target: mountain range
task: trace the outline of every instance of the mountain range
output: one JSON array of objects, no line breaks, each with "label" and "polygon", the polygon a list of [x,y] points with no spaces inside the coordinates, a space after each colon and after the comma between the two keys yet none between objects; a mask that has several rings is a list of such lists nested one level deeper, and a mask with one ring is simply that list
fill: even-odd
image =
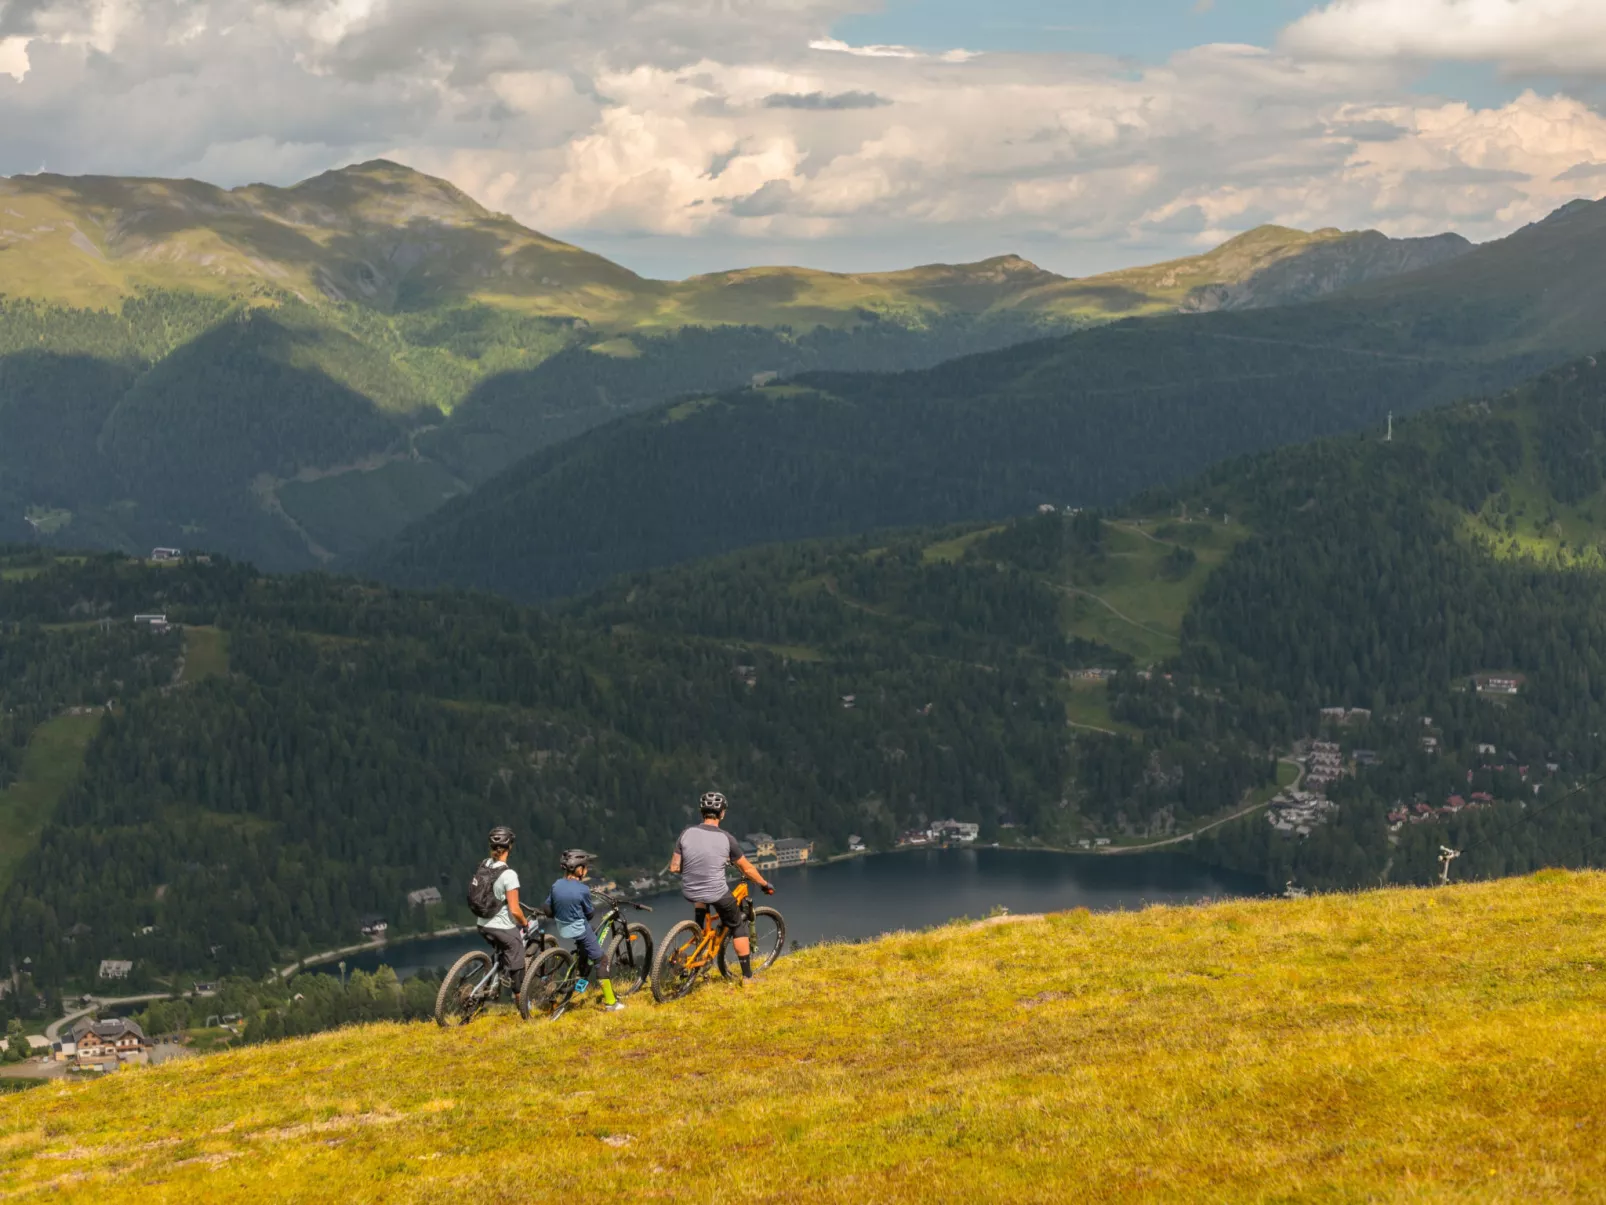
[{"label": "mountain range", "polygon": [[1126,317],[1286,304],[1462,257],[1470,247],[1457,237],[1394,241],[1377,234],[1259,228],[1197,258],[1072,281],[1013,257],[855,276],[791,268],[757,268],[657,282],[483,208],[450,184],[381,160],[327,173],[292,187],[217,188],[202,182],[43,175],[0,179],[0,535],[122,548],[199,544],[286,569],[355,558],[527,456],[626,414],[685,396],[813,371],[904,371]]},{"label": "mountain range", "polygon": [[[1366,282],[1299,305],[1133,319],[894,374],[802,373],[783,382],[691,397],[624,418],[534,454],[415,524],[366,563],[381,576],[408,584],[453,583],[537,599],[585,591],[615,574],[758,543],[1015,514],[1039,505],[1108,506],[1232,456],[1337,432],[1383,428],[1391,415],[1511,386],[1551,364],[1606,344],[1606,203],[1575,204],[1510,236],[1422,268]],[[1300,259],[1285,259],[1265,272],[1292,271]]]}]

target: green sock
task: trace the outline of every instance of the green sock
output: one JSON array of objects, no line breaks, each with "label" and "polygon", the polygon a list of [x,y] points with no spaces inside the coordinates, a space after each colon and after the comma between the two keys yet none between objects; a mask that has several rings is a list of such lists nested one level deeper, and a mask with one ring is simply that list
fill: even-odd
[{"label": "green sock", "polygon": [[611,982],[611,977],[600,980],[605,1005],[611,1006],[617,1002],[613,986]]}]

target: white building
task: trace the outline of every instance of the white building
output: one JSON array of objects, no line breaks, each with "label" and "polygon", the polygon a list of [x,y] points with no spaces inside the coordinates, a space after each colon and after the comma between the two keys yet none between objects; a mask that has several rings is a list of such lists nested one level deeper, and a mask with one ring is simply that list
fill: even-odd
[{"label": "white building", "polygon": [[108,959],[101,961],[98,974],[100,979],[109,980],[118,980],[125,979],[129,976],[133,963],[129,960]]}]

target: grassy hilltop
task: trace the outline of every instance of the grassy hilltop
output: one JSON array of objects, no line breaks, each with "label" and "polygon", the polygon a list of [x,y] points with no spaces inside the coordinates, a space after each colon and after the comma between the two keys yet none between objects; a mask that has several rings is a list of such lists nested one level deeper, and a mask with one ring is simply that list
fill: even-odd
[{"label": "grassy hilltop", "polygon": [[0,1164],[9,1197],[122,1201],[547,1199],[851,1201],[1264,1200],[1473,1201],[1590,1199],[1606,1181],[1606,1048],[1600,1043],[1605,875],[1544,872],[1525,879],[1441,889],[1226,904],[1094,917],[1082,912],[895,935],[867,945],[818,947],[787,958],[753,991],[710,986],[679,1005],[525,1025],[508,1015],[453,1033],[427,1025],[368,1027],[141,1071],[84,1087],[46,1087],[0,1102]]}]

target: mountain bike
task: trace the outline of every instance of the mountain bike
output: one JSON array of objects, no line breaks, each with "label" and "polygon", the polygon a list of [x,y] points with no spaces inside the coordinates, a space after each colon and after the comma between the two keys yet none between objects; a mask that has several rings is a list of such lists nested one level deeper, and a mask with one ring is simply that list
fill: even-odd
[{"label": "mountain bike", "polygon": [[[469,951],[457,960],[442,981],[435,1003],[435,1018],[440,1026],[466,1025],[499,1000],[503,974],[501,961],[487,949]],[[544,917],[535,914],[535,923],[525,934],[526,962],[527,966],[548,950],[556,946],[556,939],[544,931]],[[515,991],[514,1001],[522,1018],[529,1019],[527,1010]]]},{"label": "mountain bike", "polygon": [[[680,998],[689,993],[709,967],[716,964],[722,976],[729,980],[740,975],[740,966],[732,945],[732,936],[711,908],[707,908],[701,924],[694,920],[684,920],[673,927],[662,941],[653,964],[651,982],[654,999],[660,1003]],[[740,883],[732,891],[747,923],[751,945],[751,964],[756,974],[769,968],[782,952],[786,937],[785,920],[777,910],[766,906],[754,907],[747,883]]]},{"label": "mountain bike", "polygon": [[[626,907],[643,912],[653,911],[646,905],[595,892],[593,896],[609,906],[596,930],[597,939],[611,962],[610,973],[616,997],[623,998],[640,990],[648,980],[652,964],[653,940],[650,932],[644,925],[625,922],[623,911]],[[517,998],[520,1012],[526,1019],[534,1012],[555,1020],[570,1008],[579,974],[579,962],[575,953],[554,945],[529,964]]]}]

